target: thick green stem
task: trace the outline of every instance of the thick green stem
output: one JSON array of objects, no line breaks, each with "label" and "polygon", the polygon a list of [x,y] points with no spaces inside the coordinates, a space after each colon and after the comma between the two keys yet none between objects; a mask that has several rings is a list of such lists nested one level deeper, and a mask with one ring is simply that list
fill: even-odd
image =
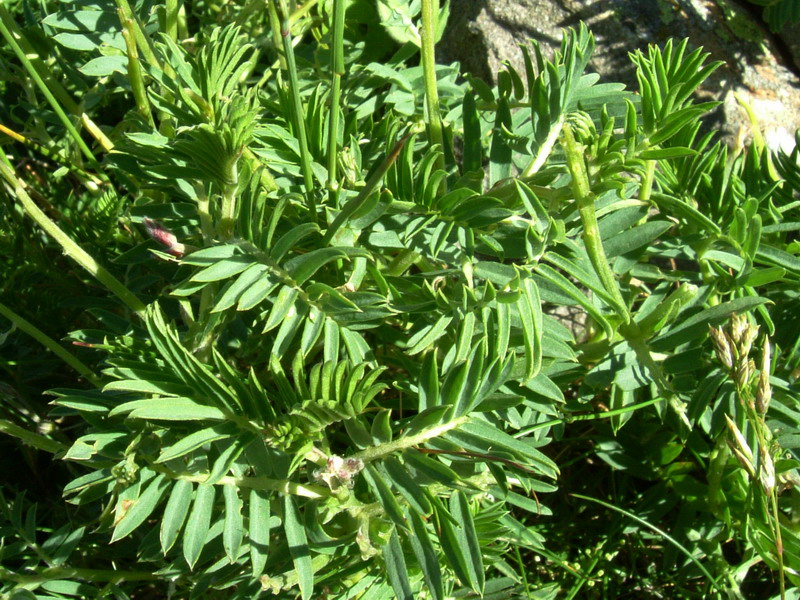
[{"label": "thick green stem", "polygon": [[117,6],[120,13],[126,19],[130,19],[133,24],[133,31],[137,46],[142,55],[150,65],[160,68],[160,64],[156,56],[152,46],[146,35],[143,27],[140,21],[133,11],[128,0],[116,0]]},{"label": "thick green stem", "polygon": [[145,311],[145,306],[130,290],[103,267],[90,255],[73,241],[73,240],[39,209],[24,189],[23,183],[18,179],[12,169],[8,166],[5,154],[0,149],[0,157],[6,162],[0,162],[0,174],[12,188],[27,214],[49,235],[61,246],[65,254],[74,260],[119,298],[134,312],[139,313]]},{"label": "thick green stem", "polygon": [[135,41],[134,22],[130,19],[125,17],[120,10],[120,19],[123,29],[122,33],[125,41],[128,55],[128,76],[138,110],[151,126],[155,126],[145,88],[141,69],[137,47]]},{"label": "thick green stem", "polygon": [[237,213],[238,172],[237,164],[242,152],[240,152],[236,159],[232,162],[226,178],[229,183],[225,184],[223,192],[220,220],[218,231],[219,237],[224,240],[230,239],[234,233],[234,229]]},{"label": "thick green stem", "polygon": [[95,385],[99,385],[99,381],[91,369],[47,335],[25,319],[14,312],[5,305],[0,303],[0,315],[6,318],[22,331],[33,338],[51,351],[62,360]]},{"label": "thick green stem", "polygon": [[339,106],[341,95],[341,81],[344,74],[344,58],[343,41],[345,6],[344,0],[334,0],[334,6],[332,27],[331,70],[331,93],[330,98],[329,133],[327,149],[328,173],[327,187],[332,197],[336,195],[338,186],[337,177],[338,142],[339,132]]},{"label": "thick green stem", "polygon": [[298,142],[300,152],[301,166],[309,209],[313,221],[317,222],[317,209],[314,197],[314,183],[311,156],[308,147],[305,120],[305,115],[300,94],[299,82],[292,41],[288,7],[285,0],[278,0],[280,4],[281,19],[280,32],[287,74],[289,81],[289,90],[291,105],[291,114],[294,132]]},{"label": "thick green stem", "polygon": [[166,0],[165,7],[165,34],[172,40],[177,42],[178,39],[179,4],[177,0]]},{"label": "thick green stem", "polygon": [[651,196],[654,179],[656,163],[658,161],[652,160],[647,160],[645,167],[645,172],[642,177],[640,185],[639,196],[639,200],[643,202],[648,202]]},{"label": "thick green stem", "polygon": [[423,430],[418,433],[412,435],[408,435],[382,445],[368,448],[354,455],[353,458],[361,459],[365,462],[373,461],[394,453],[426,443],[428,440],[439,437],[452,430],[460,427],[470,419],[466,416],[462,416],[447,422]]},{"label": "thick green stem", "polygon": [[626,324],[632,320],[627,306],[621,294],[618,284],[610,267],[602,243],[595,208],[595,196],[591,191],[588,176],[581,149],[575,140],[569,124],[565,123],[562,129],[562,139],[568,168],[572,177],[571,185],[579,210],[583,226],[583,238],[589,257],[602,284],[614,301],[614,308]]},{"label": "thick green stem", "polygon": [[[333,494],[326,488],[318,485],[297,483],[289,480],[278,480],[265,477],[245,477],[225,476],[215,482],[214,485],[231,485],[240,488],[256,489],[274,491],[314,499],[320,499],[329,497]],[[195,483],[206,483],[209,474],[177,473],[161,465],[149,465],[154,470],[165,474],[171,478],[188,481]]]},{"label": "thick green stem", "polygon": [[[432,144],[438,145],[440,152],[437,158],[436,167],[441,170],[445,170],[444,153],[444,140],[437,85],[435,54],[435,40],[439,10],[439,0],[422,0],[421,58],[423,70],[426,104],[429,136]],[[446,183],[443,178],[440,188],[440,192],[446,191]]]},{"label": "thick green stem", "polygon": [[660,366],[654,358],[649,346],[639,326],[632,318],[607,259],[602,243],[594,203],[595,197],[591,190],[586,167],[582,154],[582,149],[574,138],[569,123],[565,123],[562,130],[563,145],[568,168],[572,177],[571,186],[577,202],[583,226],[583,240],[590,259],[600,280],[613,301],[614,308],[623,321],[619,331],[636,354],[638,359],[649,371],[662,398],[667,401],[686,425],[690,426],[685,413],[685,408],[672,389]]}]

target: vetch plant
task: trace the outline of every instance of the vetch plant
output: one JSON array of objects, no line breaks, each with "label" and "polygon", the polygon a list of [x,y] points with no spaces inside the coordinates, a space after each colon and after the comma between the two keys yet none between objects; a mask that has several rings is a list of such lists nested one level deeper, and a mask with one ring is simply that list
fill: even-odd
[{"label": "vetch plant", "polygon": [[[20,496],[4,514],[3,533],[9,540],[0,592],[11,598],[133,596],[331,598],[573,597],[594,587],[605,560],[609,593],[666,585],[660,574],[644,569],[635,581],[605,557],[639,546],[644,561],[666,544],[661,560],[682,574],[674,597],[745,597],[750,580],[786,598],[800,566],[793,520],[797,448],[785,429],[796,426],[797,335],[784,329],[797,303],[797,155],[771,155],[757,142],[735,157],[701,130],[701,118],[716,104],[694,102],[693,92],[718,65],[683,42],[632,54],[639,80],[638,95],[585,71],[595,40],[585,27],[567,31],[552,60],[535,44],[524,48],[525,74],[506,67],[494,88],[434,62],[434,47],[448,9],[434,0],[377,3],[400,46],[377,63],[366,40],[379,22],[364,2],[269,2],[233,6],[133,3],[121,0],[38,13],[35,24],[55,58],[46,62],[4,8],[0,32],[19,61],[19,77],[2,92],[51,90],[0,155],[6,212],[0,224],[56,282],[64,254],[72,261],[70,296],[86,313],[51,324],[24,309],[37,284],[20,264],[3,265],[18,294],[0,307],[1,316],[51,350],[77,373],[70,382],[50,385],[51,407],[12,409],[0,422],[3,431],[57,459],[68,509],[48,512],[48,524],[37,525],[35,504]],[[582,462],[648,481],[599,498],[569,475]],[[747,356],[756,331],[747,319],[758,319],[774,339],[758,370]],[[614,523],[593,555],[576,554],[597,521]],[[24,165],[37,165],[42,147],[61,175],[28,181]],[[579,499],[592,514],[578,533],[569,506]],[[582,326],[570,327],[556,314],[565,306],[581,314]],[[34,432],[27,415],[40,410],[54,426]],[[761,560],[781,583],[762,583]],[[696,531],[686,529],[689,510],[698,515]],[[733,329],[708,331],[735,315]],[[98,142],[87,145],[79,124]],[[571,432],[591,427],[579,442]]]}]

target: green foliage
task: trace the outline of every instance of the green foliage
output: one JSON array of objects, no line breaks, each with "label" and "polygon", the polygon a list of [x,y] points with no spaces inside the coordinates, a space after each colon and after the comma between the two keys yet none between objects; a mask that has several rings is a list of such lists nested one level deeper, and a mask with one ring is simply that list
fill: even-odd
[{"label": "green foliage", "polygon": [[[566,31],[559,51],[549,60],[536,43],[524,48],[525,74],[506,66],[495,87],[459,74],[456,66],[415,65],[418,49],[430,48],[448,11],[436,2],[364,2],[135,4],[120,2],[22,6],[14,15],[1,6],[3,64],[16,74],[0,83],[9,124],[2,162],[2,317],[13,325],[0,336],[1,365],[10,378],[0,422],[4,445],[30,458],[31,447],[55,455],[45,493],[20,480],[3,483],[15,500],[2,511],[3,562],[0,594],[13,599],[161,595],[191,598],[286,598],[619,597],[646,589],[678,598],[788,597],[800,579],[797,518],[798,336],[798,153],[771,155],[759,142],[734,155],[701,126],[714,103],[695,103],[694,91],[718,65],[683,41],[632,53],[639,83],[638,95],[585,72],[595,40],[585,27]],[[400,46],[380,64],[364,44],[379,27],[375,10]],[[61,369],[24,335],[56,352]],[[97,143],[84,151],[77,125]]]},{"label": "green foliage", "polygon": [[790,0],[748,0],[753,4],[763,7],[763,19],[769,26],[772,32],[779,32],[788,25],[797,24],[800,20],[800,5]]}]

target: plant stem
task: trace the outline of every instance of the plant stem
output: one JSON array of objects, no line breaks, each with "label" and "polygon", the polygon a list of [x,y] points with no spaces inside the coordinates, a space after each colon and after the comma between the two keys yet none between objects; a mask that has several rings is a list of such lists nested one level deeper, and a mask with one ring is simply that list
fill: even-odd
[{"label": "plant stem", "polygon": [[339,125],[339,105],[341,97],[341,81],[344,74],[344,58],[343,43],[344,21],[344,0],[334,0],[334,6],[332,27],[331,58],[331,85],[328,146],[327,145],[328,175],[327,186],[332,200],[337,195],[337,168]]},{"label": "plant stem", "polygon": [[406,449],[424,444],[429,440],[443,435],[449,431],[460,427],[469,420],[469,416],[462,416],[447,422],[423,430],[418,433],[412,435],[408,435],[387,443],[377,446],[368,448],[354,455],[353,458],[361,459],[366,463]]},{"label": "plant stem", "polygon": [[176,41],[178,40],[179,5],[178,0],[166,0],[165,5],[165,33],[171,40]]},{"label": "plant stem", "polygon": [[1,124],[0,125],[0,132],[6,135],[16,141],[34,150],[66,167],[78,177],[91,192],[95,193],[103,183],[99,178],[83,170],[68,158],[16,132]]},{"label": "plant stem", "polygon": [[523,172],[521,177],[531,177],[538,172],[540,168],[544,165],[551,154],[560,135],[565,121],[565,115],[562,115],[552,126],[545,141],[540,145],[538,153],[530,162]]},{"label": "plant stem", "polygon": [[[432,144],[440,146],[436,162],[436,169],[445,170],[444,153],[444,140],[437,85],[435,53],[435,40],[439,10],[439,0],[422,0],[421,59],[423,70],[424,83],[429,135]],[[439,188],[441,193],[446,192],[446,182],[443,178]]]},{"label": "plant stem", "polygon": [[323,247],[329,244],[334,235],[339,229],[364,203],[373,191],[378,185],[385,174],[398,157],[403,147],[412,134],[408,134],[397,142],[381,164],[370,177],[357,196],[347,203],[333,222],[328,228],[322,242]]},{"label": "plant stem", "polygon": [[651,196],[654,179],[656,163],[658,161],[652,160],[647,160],[645,166],[645,172],[640,183],[639,200],[643,202],[649,202]]},{"label": "plant stem", "polygon": [[289,20],[289,12],[285,0],[279,0],[281,12],[280,32],[287,73],[289,81],[288,91],[290,95],[291,105],[291,114],[295,136],[298,141],[300,152],[301,166],[309,209],[313,221],[317,222],[317,209],[314,197],[314,183],[310,152],[308,148],[305,121],[305,115],[300,94],[299,81],[291,36],[291,26]]},{"label": "plant stem", "polygon": [[86,581],[99,582],[121,583],[127,581],[159,581],[162,577],[150,571],[128,571],[59,567],[54,567],[42,569],[33,569],[35,574],[18,574],[0,566],[0,578],[6,581],[13,581],[25,585],[38,584],[60,579],[81,579]]},{"label": "plant stem", "polygon": [[152,66],[160,68],[160,64],[151,45],[149,40],[146,35],[143,27],[140,21],[133,11],[128,0],[116,0],[118,10],[125,19],[130,19],[133,24],[133,30],[136,43],[146,61]]},{"label": "plant stem", "polygon": [[17,177],[9,165],[5,153],[0,150],[0,157],[5,162],[0,162],[0,174],[13,189],[15,194],[20,201],[26,213],[49,235],[61,246],[65,254],[74,260],[105,286],[129,307],[133,312],[142,313],[145,309],[145,305],[122,283],[117,279],[76,243],[50,219],[41,210],[32,200],[25,190],[22,182]]},{"label": "plant stem", "polygon": [[87,130],[107,152],[114,146],[100,129],[81,109],[57,79],[53,75],[48,66],[41,58],[34,47],[30,44],[9,13],[4,4],[0,2],[0,31],[12,47],[17,44],[28,61],[21,61],[30,74],[32,68],[45,84],[47,88],[68,112],[79,117],[82,123]]},{"label": "plant stem", "polygon": [[60,102],[56,99],[53,93],[31,61],[30,57],[25,53],[7,27],[4,19],[0,18],[0,32],[6,40],[40,90],[86,158],[95,166],[99,168],[99,163],[63,109]]},{"label": "plant stem", "polygon": [[138,110],[151,126],[155,126],[145,88],[135,39],[134,22],[119,11],[120,22],[123,28],[122,32],[126,45],[128,56],[128,67],[127,65],[128,76],[136,103]]},{"label": "plant stem", "polygon": [[99,381],[91,369],[64,348],[54,340],[25,319],[14,312],[2,303],[0,303],[0,314],[9,320],[22,331],[30,336],[50,350],[57,356],[96,386],[99,386]]},{"label": "plant stem", "polygon": [[626,324],[632,320],[613,273],[610,268],[602,243],[594,204],[595,197],[591,190],[585,164],[583,160],[582,151],[575,140],[569,124],[565,123],[562,129],[562,139],[568,168],[572,177],[571,185],[579,210],[583,227],[583,238],[587,252],[598,276],[604,287],[614,301],[615,306],[613,307]]}]

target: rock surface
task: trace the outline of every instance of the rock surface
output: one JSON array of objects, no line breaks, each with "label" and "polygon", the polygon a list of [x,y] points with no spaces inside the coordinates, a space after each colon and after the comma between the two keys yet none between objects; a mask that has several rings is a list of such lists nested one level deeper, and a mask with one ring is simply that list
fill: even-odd
[{"label": "rock surface", "polygon": [[711,76],[701,91],[704,99],[716,99],[724,104],[714,113],[715,125],[729,144],[740,143],[750,130],[746,115],[733,95],[738,94],[753,107],[770,148],[790,149],[794,143],[794,133],[800,126],[800,43],[800,27],[786,28],[780,38],[761,25],[749,4],[737,4],[735,0],[451,0],[451,17],[438,50],[441,60],[460,61],[466,70],[490,83],[505,60],[521,73],[525,73],[519,45],[535,39],[550,53],[560,45],[562,28],[585,22],[596,37],[596,48],[590,67],[608,81],[620,81],[637,90],[634,68],[628,57],[629,50],[645,49],[648,44],[664,44],[668,38],[688,38],[692,47],[701,46],[712,55],[708,58],[726,63]]}]

